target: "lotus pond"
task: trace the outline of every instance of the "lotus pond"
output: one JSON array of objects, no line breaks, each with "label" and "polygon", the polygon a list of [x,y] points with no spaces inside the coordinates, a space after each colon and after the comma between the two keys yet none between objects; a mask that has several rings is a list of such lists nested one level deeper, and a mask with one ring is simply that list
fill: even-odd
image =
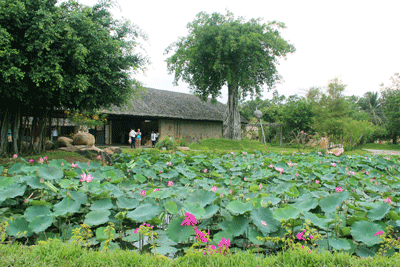
[{"label": "lotus pond", "polygon": [[[115,156],[113,166],[102,165],[99,161],[69,163],[63,160],[33,162],[18,157],[9,169],[0,166],[0,242],[18,241],[30,245],[49,238],[55,238],[94,248],[118,248],[147,251],[168,256],[182,255],[196,243],[199,248],[219,244],[228,240],[230,251],[251,250],[268,255],[285,249],[289,245],[295,245],[311,252],[315,249],[346,252],[360,256],[372,256],[377,253],[390,255],[399,250],[400,210],[400,158],[396,156],[333,156],[316,153],[282,155],[273,153],[249,152],[238,153],[234,152],[219,153],[213,152],[159,152],[143,151],[138,155],[123,154]],[[197,231],[202,231],[207,238],[202,243]],[[187,222],[190,215],[196,222],[196,227]]]}]

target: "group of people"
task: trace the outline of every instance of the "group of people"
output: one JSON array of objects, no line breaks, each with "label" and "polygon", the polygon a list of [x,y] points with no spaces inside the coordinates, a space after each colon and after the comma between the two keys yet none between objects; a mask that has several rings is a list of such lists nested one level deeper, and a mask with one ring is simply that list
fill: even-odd
[{"label": "group of people", "polygon": [[[139,128],[137,132],[136,133],[134,129],[130,129],[132,130],[129,133],[129,143],[131,144],[131,148],[140,148],[141,146],[142,133],[141,133]],[[153,131],[152,131],[151,135],[152,147],[154,148],[158,138],[158,134]]]}]

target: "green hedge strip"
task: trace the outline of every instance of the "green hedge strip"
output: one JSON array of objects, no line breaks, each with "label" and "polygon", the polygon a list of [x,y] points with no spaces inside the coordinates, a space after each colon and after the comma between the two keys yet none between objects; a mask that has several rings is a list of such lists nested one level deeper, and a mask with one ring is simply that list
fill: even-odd
[{"label": "green hedge strip", "polygon": [[148,254],[142,255],[135,252],[120,250],[105,252],[100,252],[86,249],[57,241],[51,241],[44,245],[30,246],[24,246],[19,244],[7,245],[0,245],[0,266],[27,266],[31,267],[40,266],[66,266],[70,267],[75,266],[158,266],[166,267],[171,266],[209,267],[216,266],[260,266],[359,266],[400,266],[400,254],[398,253],[391,257],[382,257],[377,255],[373,258],[358,258],[345,253],[332,253],[326,252],[322,253],[301,251],[290,251],[267,257],[258,257],[256,253],[244,252],[232,254],[231,256],[218,255],[206,256],[199,253],[188,253],[183,257],[171,260],[161,256],[155,256]]}]

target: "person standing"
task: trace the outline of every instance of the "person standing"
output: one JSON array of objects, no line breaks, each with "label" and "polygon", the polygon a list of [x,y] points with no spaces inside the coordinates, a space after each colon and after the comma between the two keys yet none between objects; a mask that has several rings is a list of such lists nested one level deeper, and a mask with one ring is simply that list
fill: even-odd
[{"label": "person standing", "polygon": [[58,132],[56,127],[54,127],[51,132],[51,141],[56,141],[58,138]]},{"label": "person standing", "polygon": [[137,133],[136,131],[136,139],[138,147],[139,148],[141,148],[141,133],[139,128]]},{"label": "person standing", "polygon": [[152,146],[154,149],[157,139],[157,134],[152,131],[151,136]]},{"label": "person standing", "polygon": [[135,148],[136,136],[136,131],[135,133],[134,129],[131,129],[130,133],[129,131],[129,136],[130,140],[131,148]]}]

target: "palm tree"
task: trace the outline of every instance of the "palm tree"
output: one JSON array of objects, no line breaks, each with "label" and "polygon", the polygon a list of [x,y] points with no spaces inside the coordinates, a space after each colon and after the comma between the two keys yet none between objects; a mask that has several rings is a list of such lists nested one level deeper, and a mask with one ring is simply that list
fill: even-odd
[{"label": "palm tree", "polygon": [[383,110],[383,102],[381,98],[379,98],[378,92],[366,92],[363,97],[359,99],[358,103],[361,109],[370,115],[372,122],[376,125],[383,125],[385,122],[385,118]]}]

